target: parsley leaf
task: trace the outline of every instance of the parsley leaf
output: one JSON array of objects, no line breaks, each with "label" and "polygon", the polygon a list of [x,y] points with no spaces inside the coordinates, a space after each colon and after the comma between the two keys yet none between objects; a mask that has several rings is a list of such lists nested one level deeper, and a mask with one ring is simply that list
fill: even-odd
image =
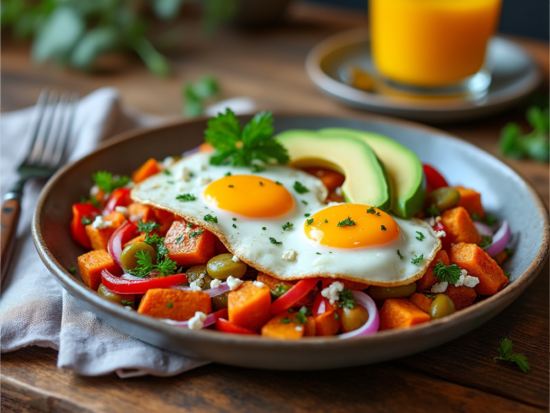
[{"label": "parsley leaf", "polygon": [[209,222],[218,223],[218,218],[214,216],[210,215],[212,214],[208,214],[203,217],[205,221]]},{"label": "parsley leaf", "polygon": [[269,238],[271,243],[275,245],[280,245],[283,243],[278,241],[275,238],[271,237]]},{"label": "parsley leaf", "polygon": [[[190,235],[191,238],[195,238],[198,235],[202,235],[204,233],[204,229],[199,229],[201,230],[191,232]],[[235,227],[236,229],[236,226]]]},{"label": "parsley leaf", "polygon": [[381,225],[381,230],[385,231],[388,229],[383,225]]},{"label": "parsley leaf", "polygon": [[93,221],[91,219],[87,217],[83,217],[81,220],[81,223],[84,225],[88,225],[92,223]]},{"label": "parsley leaf", "polygon": [[483,248],[487,247],[493,243],[493,237],[489,235],[483,235],[482,237],[481,235],[481,240],[480,247]]},{"label": "parsley leaf", "polygon": [[440,215],[440,211],[436,208],[434,204],[432,204],[429,208],[425,210],[426,215],[431,216],[438,216]]},{"label": "parsley leaf", "polygon": [[293,188],[297,193],[302,194],[309,192],[309,191],[304,185],[297,181],[294,182]]},{"label": "parsley leaf", "polygon": [[285,231],[287,231],[293,229],[293,223],[289,222],[286,222],[286,223],[282,225],[282,229]]},{"label": "parsley leaf", "polygon": [[354,308],[356,303],[354,298],[353,293],[351,290],[344,288],[343,290],[338,293],[339,297],[338,306],[341,308]]},{"label": "parsley leaf", "polygon": [[168,308],[172,308],[173,306],[172,302],[169,301],[166,306]]},{"label": "parsley leaf", "polygon": [[422,241],[425,239],[425,235],[421,232],[420,231],[416,231],[416,232],[418,235],[416,238],[417,240]]},{"label": "parsley leaf", "polygon": [[[306,324],[307,320],[306,318],[306,314],[307,309],[304,307],[302,307],[296,314],[294,320],[295,323],[298,324]],[[302,309],[306,310],[306,311],[302,311]]]},{"label": "parsley leaf", "polygon": [[107,193],[111,193],[115,189],[123,187],[127,185],[131,180],[128,176],[113,176],[112,173],[104,171],[100,171],[92,175],[92,179],[94,180],[96,186],[104,192]]},{"label": "parsley leaf", "polygon": [[405,257],[401,254],[400,250],[397,250],[397,254],[401,260],[402,259]]},{"label": "parsley leaf", "polygon": [[141,232],[149,233],[153,231],[153,230],[160,229],[160,225],[152,221],[147,222],[147,223],[140,221],[137,222],[138,230]]},{"label": "parsley leaf", "polygon": [[208,127],[205,132],[205,141],[211,144],[216,150],[209,162],[213,165],[251,166],[258,164],[251,161],[259,161],[265,163],[275,160],[279,164],[285,164],[289,162],[289,158],[286,148],[278,141],[272,138],[273,130],[273,118],[271,112],[263,112],[256,114],[250,122],[243,128],[233,112],[228,107],[225,113],[219,113],[217,117],[208,120]]},{"label": "parsley leaf", "polygon": [[73,265],[73,267],[71,267],[68,269],[69,273],[70,273],[74,275],[76,273],[76,269]]},{"label": "parsley leaf", "polygon": [[169,176],[172,175],[171,171],[167,169],[163,171],[163,175],[164,174]]},{"label": "parsley leaf", "polygon": [[313,223],[314,219],[312,218],[311,218],[307,220],[307,226],[309,226]]},{"label": "parsley leaf", "polygon": [[369,207],[371,208],[367,209],[366,213],[369,214],[373,214],[379,216],[380,216],[380,212],[376,211],[374,207]]},{"label": "parsley leaf", "polygon": [[348,216],[345,220],[338,222],[337,227],[350,226],[354,226],[357,224]]},{"label": "parsley leaf", "polygon": [[291,322],[291,319],[288,317],[284,317],[286,318],[281,319],[281,323],[283,324],[287,324]]},{"label": "parsley leaf", "polygon": [[177,269],[177,264],[176,262],[169,259],[165,259],[157,263],[157,267],[158,271],[160,271],[162,275],[166,276],[171,275],[176,273]]},{"label": "parsley leaf", "polygon": [[134,303],[133,301],[125,300],[121,300],[120,302],[122,305],[129,306],[133,307]]},{"label": "parsley leaf", "polygon": [[421,262],[424,258],[424,254],[420,254],[420,257],[418,257],[418,256],[411,259],[411,264],[420,264],[420,260]]},{"label": "parsley leaf", "polygon": [[441,282],[448,282],[451,284],[457,283],[460,277],[461,273],[461,269],[458,265],[454,264],[449,265],[445,265],[440,261],[437,265],[433,267],[433,273],[436,277],[440,279]]},{"label": "parsley leaf", "polygon": [[522,354],[512,353],[513,345],[512,341],[508,338],[504,338],[501,343],[501,346],[497,350],[500,356],[494,357],[494,361],[498,360],[511,362],[517,364],[521,371],[525,373],[531,371],[531,368],[524,355]]},{"label": "parsley leaf", "polygon": [[144,250],[138,250],[135,255],[137,261],[137,265],[132,269],[124,269],[129,273],[133,275],[138,277],[143,278],[153,271],[154,266],[152,262],[152,258],[150,254]]},{"label": "parsley leaf", "polygon": [[286,293],[289,289],[289,287],[285,284],[281,283],[276,286],[276,289],[271,291],[271,294],[276,297],[279,297]]},{"label": "parsley leaf", "polygon": [[181,202],[186,202],[195,201],[196,199],[196,197],[192,194],[187,193],[185,194],[184,194],[176,196],[176,200],[183,201]]}]

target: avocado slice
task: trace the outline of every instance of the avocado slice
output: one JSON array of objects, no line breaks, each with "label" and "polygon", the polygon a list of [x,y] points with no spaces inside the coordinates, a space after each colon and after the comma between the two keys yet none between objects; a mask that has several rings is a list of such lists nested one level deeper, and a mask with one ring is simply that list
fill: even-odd
[{"label": "avocado slice", "polygon": [[346,202],[363,204],[376,207],[385,211],[389,211],[392,205],[390,181],[386,173],[384,166],[379,160],[372,149],[364,141],[351,136],[335,137],[330,134],[321,134],[317,132],[308,130],[288,130],[279,134],[275,138],[287,148],[291,161],[291,165],[300,168],[311,167],[315,166],[328,168],[344,174],[346,178],[342,188],[342,193]]},{"label": "avocado slice", "polygon": [[413,216],[422,209],[426,193],[426,187],[422,165],[420,161],[414,152],[395,141],[382,135],[365,131],[342,128],[327,128],[319,131],[320,134],[338,139],[345,137],[355,137],[361,139],[371,147],[387,169],[394,191],[392,210],[396,215],[405,218],[409,218]]}]

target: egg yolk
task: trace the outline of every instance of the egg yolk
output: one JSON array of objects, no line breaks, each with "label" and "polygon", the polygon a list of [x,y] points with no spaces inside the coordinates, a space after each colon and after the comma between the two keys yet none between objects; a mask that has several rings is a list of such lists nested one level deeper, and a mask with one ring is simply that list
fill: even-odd
[{"label": "egg yolk", "polygon": [[376,208],[359,204],[340,204],[322,210],[309,217],[304,224],[304,229],[307,237],[325,246],[345,249],[380,246],[398,238],[400,233],[399,227],[394,219],[388,214]]},{"label": "egg yolk", "polygon": [[286,213],[292,209],[294,205],[294,200],[292,196],[284,186],[264,177],[249,175],[230,175],[212,182],[205,190],[204,195],[206,200],[218,208],[229,211],[244,216],[254,218],[262,218],[277,217]]}]

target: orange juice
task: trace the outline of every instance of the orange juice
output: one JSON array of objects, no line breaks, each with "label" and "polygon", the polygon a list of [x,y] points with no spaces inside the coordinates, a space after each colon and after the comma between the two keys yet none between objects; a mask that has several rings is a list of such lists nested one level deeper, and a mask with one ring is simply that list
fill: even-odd
[{"label": "orange juice", "polygon": [[388,79],[413,86],[430,87],[437,87],[456,83],[478,72],[482,67],[489,38],[494,33],[498,22],[502,0],[370,0],[370,18],[372,53],[377,70]]}]

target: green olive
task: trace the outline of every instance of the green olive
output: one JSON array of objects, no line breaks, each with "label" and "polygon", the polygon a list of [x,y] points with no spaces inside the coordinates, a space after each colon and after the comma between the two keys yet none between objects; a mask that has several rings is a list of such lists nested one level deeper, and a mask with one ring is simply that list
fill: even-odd
[{"label": "green olive", "polygon": [[384,287],[372,286],[368,289],[368,293],[374,300],[378,301],[382,301],[391,298],[404,298],[409,297],[416,292],[416,283],[411,283],[411,284],[395,287]]},{"label": "green olive", "polygon": [[226,280],[229,276],[233,276],[235,278],[242,278],[247,270],[247,266],[244,262],[238,261],[237,262],[233,261],[233,254],[229,253],[225,253],[216,256],[209,260],[207,264],[207,271],[209,275],[213,278],[222,280]]},{"label": "green olive", "polygon": [[369,314],[362,306],[357,305],[353,308],[349,308],[345,307],[341,309],[340,318],[342,329],[344,333],[356,330],[362,326],[367,322],[369,318]]},{"label": "green olive", "polygon": [[211,299],[212,303],[213,311],[217,311],[228,307],[228,294],[226,291],[226,293],[216,296]]},{"label": "green olive", "polygon": [[188,283],[195,281],[201,280],[203,281],[198,283],[202,290],[210,289],[210,283],[213,279],[207,274],[206,265],[197,265],[189,268],[186,272]]},{"label": "green olive", "polygon": [[153,263],[156,263],[156,252],[154,248],[150,245],[143,242],[139,242],[128,245],[122,252],[120,258],[121,264],[123,268],[133,269],[137,266],[137,262],[136,253],[142,250],[148,253],[151,257]]},{"label": "green olive", "polygon": [[97,292],[99,296],[104,298],[112,302],[123,305],[128,306],[134,307],[135,297],[134,295],[125,295],[117,294],[113,292],[108,289],[102,284],[100,284]]},{"label": "green olive", "polygon": [[428,205],[434,205],[441,213],[457,205],[460,200],[460,194],[458,190],[454,188],[448,187],[441,187],[431,192],[428,197]]},{"label": "green olive", "polygon": [[431,304],[429,310],[429,312],[431,319],[438,319],[455,313],[455,307],[453,302],[447,295],[443,294],[438,294]]}]

